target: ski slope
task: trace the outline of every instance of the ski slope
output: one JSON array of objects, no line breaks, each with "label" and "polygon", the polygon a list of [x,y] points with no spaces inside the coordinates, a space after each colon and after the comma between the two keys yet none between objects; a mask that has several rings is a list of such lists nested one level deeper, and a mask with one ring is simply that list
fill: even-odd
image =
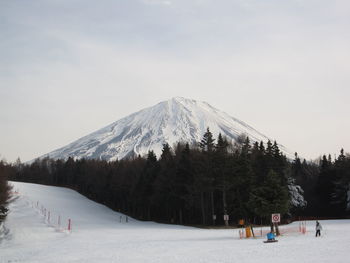
[{"label": "ski slope", "polygon": [[[314,228],[315,222],[309,222],[306,235],[295,233],[279,237],[279,243],[264,244],[262,238],[252,239],[239,239],[238,230],[227,229],[221,230],[211,230],[138,221],[131,218],[125,223],[125,216],[90,200],[70,189],[14,182],[14,189],[19,191],[14,196],[14,200],[10,205],[10,212],[5,223],[0,244],[0,262],[171,262],[238,262],[242,263],[263,262],[279,263],[288,262],[308,263],[313,262],[350,262],[350,220],[321,221],[323,229],[321,238],[314,238]],[[50,212],[50,223],[42,214],[42,206]],[[70,217],[72,224],[72,231],[67,230],[67,221]],[[61,215],[61,227],[57,225],[57,216]]]}]

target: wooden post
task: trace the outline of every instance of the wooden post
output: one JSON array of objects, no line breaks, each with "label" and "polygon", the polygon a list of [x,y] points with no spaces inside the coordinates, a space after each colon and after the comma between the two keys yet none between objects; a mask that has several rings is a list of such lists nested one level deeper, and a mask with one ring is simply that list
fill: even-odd
[{"label": "wooden post", "polygon": [[249,227],[251,228],[251,232],[254,238],[255,238],[255,235],[254,230],[252,225]]},{"label": "wooden post", "polygon": [[277,236],[281,235],[280,234],[278,227],[278,221],[279,223],[281,218],[280,214],[272,214],[271,217],[271,229],[273,233],[273,227],[275,227],[276,233]]},{"label": "wooden post", "polygon": [[276,235],[279,236],[280,236],[280,232],[278,227],[278,223],[276,221],[275,225]]}]

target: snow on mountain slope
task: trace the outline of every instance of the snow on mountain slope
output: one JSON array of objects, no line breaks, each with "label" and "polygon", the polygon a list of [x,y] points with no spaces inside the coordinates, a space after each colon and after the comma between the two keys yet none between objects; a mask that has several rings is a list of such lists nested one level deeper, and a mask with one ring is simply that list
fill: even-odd
[{"label": "snow on mountain slope", "polygon": [[[343,220],[321,221],[323,228],[321,238],[315,238],[314,226],[315,222],[307,222],[307,231],[305,235],[297,233],[287,234],[278,238],[279,243],[267,244],[263,243],[264,238],[239,239],[238,229],[202,229],[173,225],[158,224],[153,222],[142,222],[132,219],[128,223],[119,221],[121,214],[113,211],[82,196],[76,192],[69,189],[32,184],[13,182],[14,188],[19,194],[9,207],[10,211],[5,222],[5,227],[9,233],[0,242],[0,263],[17,262],[73,262],[77,263],[110,262],[126,262],[130,263],[139,262],[151,263],[156,262],[180,263],[201,262],[233,262],[258,263],[267,261],[272,263],[313,262],[324,262],[341,263],[349,261],[350,230],[350,220]],[[71,233],[59,231],[46,222],[37,209],[31,205],[38,201],[52,212],[61,213],[72,219],[73,228]],[[298,222],[294,222],[291,227],[298,228]]]},{"label": "snow on mountain slope", "polygon": [[[220,132],[230,140],[236,140],[239,135],[244,134],[248,135],[252,141],[267,141],[268,137],[241,121],[209,105],[208,103],[178,97],[167,101],[162,102],[152,107],[147,108],[121,119],[109,125],[66,146],[47,154],[41,157],[48,157],[56,159],[65,159],[70,156],[76,158],[90,158],[110,160],[114,160],[137,155],[144,155],[151,149],[159,156],[161,152],[162,146],[166,141],[171,146],[175,143],[182,141],[192,143],[199,142],[208,127],[216,138]],[[280,147],[287,155],[291,155],[281,144]]]}]

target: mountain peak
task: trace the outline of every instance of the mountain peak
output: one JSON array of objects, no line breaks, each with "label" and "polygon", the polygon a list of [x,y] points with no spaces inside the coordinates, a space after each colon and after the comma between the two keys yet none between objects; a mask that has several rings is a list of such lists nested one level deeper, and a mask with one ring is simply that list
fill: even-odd
[{"label": "mountain peak", "polygon": [[167,143],[171,146],[180,141],[192,143],[199,142],[208,126],[215,137],[220,133],[225,136],[230,140],[236,140],[242,133],[248,135],[252,141],[267,141],[269,138],[262,134],[243,122],[213,107],[207,103],[181,97],[175,97],[165,101],[161,102],[151,107],[142,110],[125,117],[107,126],[68,145],[43,156],[44,157],[48,156],[55,159],[65,159],[69,157],[78,158],[90,158],[111,160],[121,159],[137,155],[144,155],[151,149],[160,157],[163,144]]}]

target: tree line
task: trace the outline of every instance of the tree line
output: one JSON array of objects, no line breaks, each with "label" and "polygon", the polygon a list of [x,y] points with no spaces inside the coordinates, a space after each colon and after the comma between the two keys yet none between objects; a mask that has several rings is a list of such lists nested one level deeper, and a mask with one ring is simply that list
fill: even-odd
[{"label": "tree line", "polygon": [[15,172],[15,171],[14,167],[1,160],[0,163],[0,224],[5,218],[8,210],[7,207],[9,201],[10,195],[10,191],[11,189],[7,181],[7,179],[13,177]]},{"label": "tree line", "polygon": [[317,163],[301,161],[297,154],[292,164],[292,175],[295,179],[297,184],[303,188],[305,198],[308,202],[307,208],[299,212],[306,216],[316,216],[328,218],[345,217],[350,216],[350,154],[345,155],[343,149],[341,149],[340,154],[332,159],[331,155],[323,155]]},{"label": "tree line", "polygon": [[112,161],[81,159],[54,160],[49,158],[39,159],[30,164],[23,164],[19,161],[12,165],[8,165],[11,169],[9,176],[10,180],[69,187],[93,200],[106,205],[111,208],[141,220],[151,220],[159,222],[195,225],[225,225],[224,215],[228,215],[231,222],[235,223],[242,218],[251,223],[269,223],[271,213],[281,213],[285,218],[300,215],[325,216],[344,216],[348,214],[349,167],[350,158],[342,153],[334,162],[328,158],[322,159],[320,164],[302,162],[296,153],[294,161],[289,161],[279,148],[277,142],[257,142],[251,143],[249,137],[240,136],[233,145],[220,135],[215,139],[208,128],[201,141],[194,145],[179,143],[172,148],[167,144],[163,145],[161,156],[157,157],[153,151],[149,151],[145,157],[137,156],[131,159]]}]

